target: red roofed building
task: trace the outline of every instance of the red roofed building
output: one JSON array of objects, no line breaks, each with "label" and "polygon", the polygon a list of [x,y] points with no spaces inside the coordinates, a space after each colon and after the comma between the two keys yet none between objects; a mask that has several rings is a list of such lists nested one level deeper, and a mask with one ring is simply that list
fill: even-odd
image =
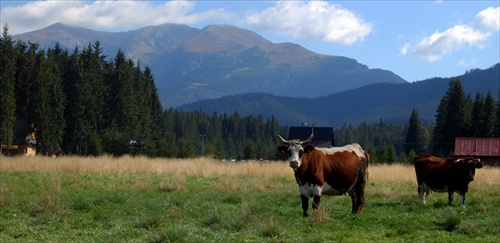
[{"label": "red roofed building", "polygon": [[500,138],[490,138],[460,137],[455,137],[455,143],[454,156],[470,156],[480,158],[482,162],[486,164],[491,165],[500,166]]}]

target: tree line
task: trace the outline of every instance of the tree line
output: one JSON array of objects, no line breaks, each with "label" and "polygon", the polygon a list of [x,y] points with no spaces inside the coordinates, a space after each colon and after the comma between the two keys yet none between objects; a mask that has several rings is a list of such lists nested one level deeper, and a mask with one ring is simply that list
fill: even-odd
[{"label": "tree line", "polygon": [[[162,107],[150,68],[141,66],[126,58],[120,49],[114,58],[107,62],[98,41],[81,48],[76,47],[71,52],[61,48],[57,42],[54,48],[41,50],[36,43],[14,42],[5,25],[0,42],[0,86],[0,143],[10,144],[14,135],[13,127],[16,119],[26,119],[37,135],[37,154],[49,154],[59,152],[75,155],[94,155],[110,154],[118,156],[126,154],[141,154],[153,157],[183,158],[205,156],[220,159],[250,160],[255,159],[279,159],[284,157],[276,152],[276,146],[279,142],[275,135],[288,136],[288,126],[280,125],[278,120],[273,116],[265,119],[262,115],[241,117],[238,112],[231,114],[207,114],[201,111],[182,111],[171,108],[166,110]],[[500,137],[500,99],[496,104],[491,92],[486,94],[477,93],[474,99],[464,93],[460,80],[453,79],[436,112],[436,124],[422,124],[419,120],[418,111],[414,109],[407,124],[384,124],[383,120],[374,124],[362,123],[358,125],[346,124],[334,130],[336,146],[357,142],[370,152],[373,161],[388,163],[399,161],[409,161],[417,153],[426,152],[446,156],[452,153],[455,136]]]},{"label": "tree line", "polygon": [[275,134],[287,133],[287,127],[280,125],[274,117],[265,120],[262,116],[252,117],[240,117],[238,113],[207,115],[200,111],[182,112],[172,109],[164,110],[160,102],[154,80],[149,67],[142,67],[126,57],[120,49],[111,61],[106,61],[107,57],[103,55],[99,40],[82,48],[76,47],[71,53],[56,43],[53,49],[41,50],[36,43],[14,42],[5,25],[0,42],[1,93],[0,98],[0,143],[10,145],[14,137],[14,125],[16,120],[24,118],[36,134],[37,139],[36,150],[38,154],[64,153],[74,155],[95,155],[110,154],[118,156],[126,154],[142,154],[154,157],[179,157],[212,156],[218,158],[248,159],[265,157],[270,159],[275,158],[274,146],[278,143]]}]

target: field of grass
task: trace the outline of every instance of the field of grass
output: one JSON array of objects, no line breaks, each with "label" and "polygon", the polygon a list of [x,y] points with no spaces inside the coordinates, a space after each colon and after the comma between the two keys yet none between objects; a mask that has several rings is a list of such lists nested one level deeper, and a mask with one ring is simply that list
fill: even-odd
[{"label": "field of grass", "polygon": [[292,171],[285,162],[248,162],[244,163],[220,162],[207,159],[175,160],[124,157],[120,158],[106,157],[92,158],[70,157],[53,158],[41,157],[0,157],[0,242],[223,242],[497,242],[500,237],[500,167],[486,167],[476,171],[476,180],[472,182],[466,200],[466,209],[461,208],[457,195],[452,207],[447,205],[447,194],[433,193],[427,197],[427,206],[420,206],[413,167],[406,165],[370,165],[366,193],[366,203],[360,215],[352,215],[349,196],[331,197],[323,196],[319,212],[307,218],[302,217],[299,195]]}]

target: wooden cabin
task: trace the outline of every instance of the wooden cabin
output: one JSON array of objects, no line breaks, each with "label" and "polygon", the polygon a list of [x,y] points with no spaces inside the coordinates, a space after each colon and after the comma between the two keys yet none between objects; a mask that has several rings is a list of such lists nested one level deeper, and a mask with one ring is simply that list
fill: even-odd
[{"label": "wooden cabin", "polygon": [[470,156],[479,158],[482,162],[488,165],[493,166],[500,166],[500,138],[493,138],[479,137],[481,138],[473,137],[456,137],[455,142],[454,155],[463,157],[464,156]]},{"label": "wooden cabin", "polygon": [[305,140],[312,134],[314,134],[314,139],[313,137],[312,143],[317,147],[323,147],[327,148],[335,146],[334,143],[334,135],[332,127],[289,127],[289,133],[288,140],[296,139]]},{"label": "wooden cabin", "polygon": [[15,121],[14,130],[14,140],[12,141],[12,145],[8,146],[2,143],[1,150],[1,154],[11,156],[32,156],[36,155],[36,141],[35,132],[28,123],[26,119],[19,119]]}]

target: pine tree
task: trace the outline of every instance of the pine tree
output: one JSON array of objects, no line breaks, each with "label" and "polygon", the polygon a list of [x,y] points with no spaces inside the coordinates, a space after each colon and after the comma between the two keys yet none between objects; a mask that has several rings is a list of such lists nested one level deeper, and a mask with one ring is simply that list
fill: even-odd
[{"label": "pine tree", "polygon": [[34,117],[34,125],[37,132],[37,153],[48,154],[59,152],[65,125],[64,115],[65,99],[61,81],[59,68],[55,60],[53,53],[49,50],[45,59],[45,51],[41,50],[37,55],[36,64],[39,68],[39,72],[34,85],[37,89],[36,95],[34,97],[33,101],[36,102],[33,109]]},{"label": "pine tree", "polygon": [[495,128],[493,133],[493,137],[500,137],[500,96],[496,104],[496,111],[495,126],[494,126]]},{"label": "pine tree", "polygon": [[15,111],[16,107],[15,96],[15,61],[16,63],[15,54],[15,50],[13,44],[12,38],[8,33],[8,25],[4,25],[2,36],[0,40],[0,113],[0,145],[11,145],[14,138],[14,133],[13,129],[15,121]]},{"label": "pine tree", "polygon": [[409,154],[412,150],[418,154],[426,151],[427,149],[428,138],[428,134],[425,127],[420,123],[419,115],[416,109],[413,109],[412,112],[406,134],[404,148],[404,153]]},{"label": "pine tree", "polygon": [[463,136],[467,136],[470,119],[470,107],[472,102],[470,98],[465,95],[460,79],[455,78],[450,80],[448,91],[442,99],[438,108],[436,116],[436,124],[433,135],[434,149],[434,153],[444,156],[450,155],[453,150],[454,146],[455,137]]},{"label": "pine tree", "polygon": [[470,128],[470,135],[473,137],[484,137],[486,132],[485,125],[486,114],[485,113],[485,100],[483,95],[479,92],[477,92],[472,106],[471,114],[471,118],[472,122]]},{"label": "pine tree", "polygon": [[489,91],[486,96],[484,105],[484,109],[485,115],[484,113],[485,118],[484,125],[484,136],[487,137],[494,137],[495,132],[496,112],[495,101],[491,91]]}]

